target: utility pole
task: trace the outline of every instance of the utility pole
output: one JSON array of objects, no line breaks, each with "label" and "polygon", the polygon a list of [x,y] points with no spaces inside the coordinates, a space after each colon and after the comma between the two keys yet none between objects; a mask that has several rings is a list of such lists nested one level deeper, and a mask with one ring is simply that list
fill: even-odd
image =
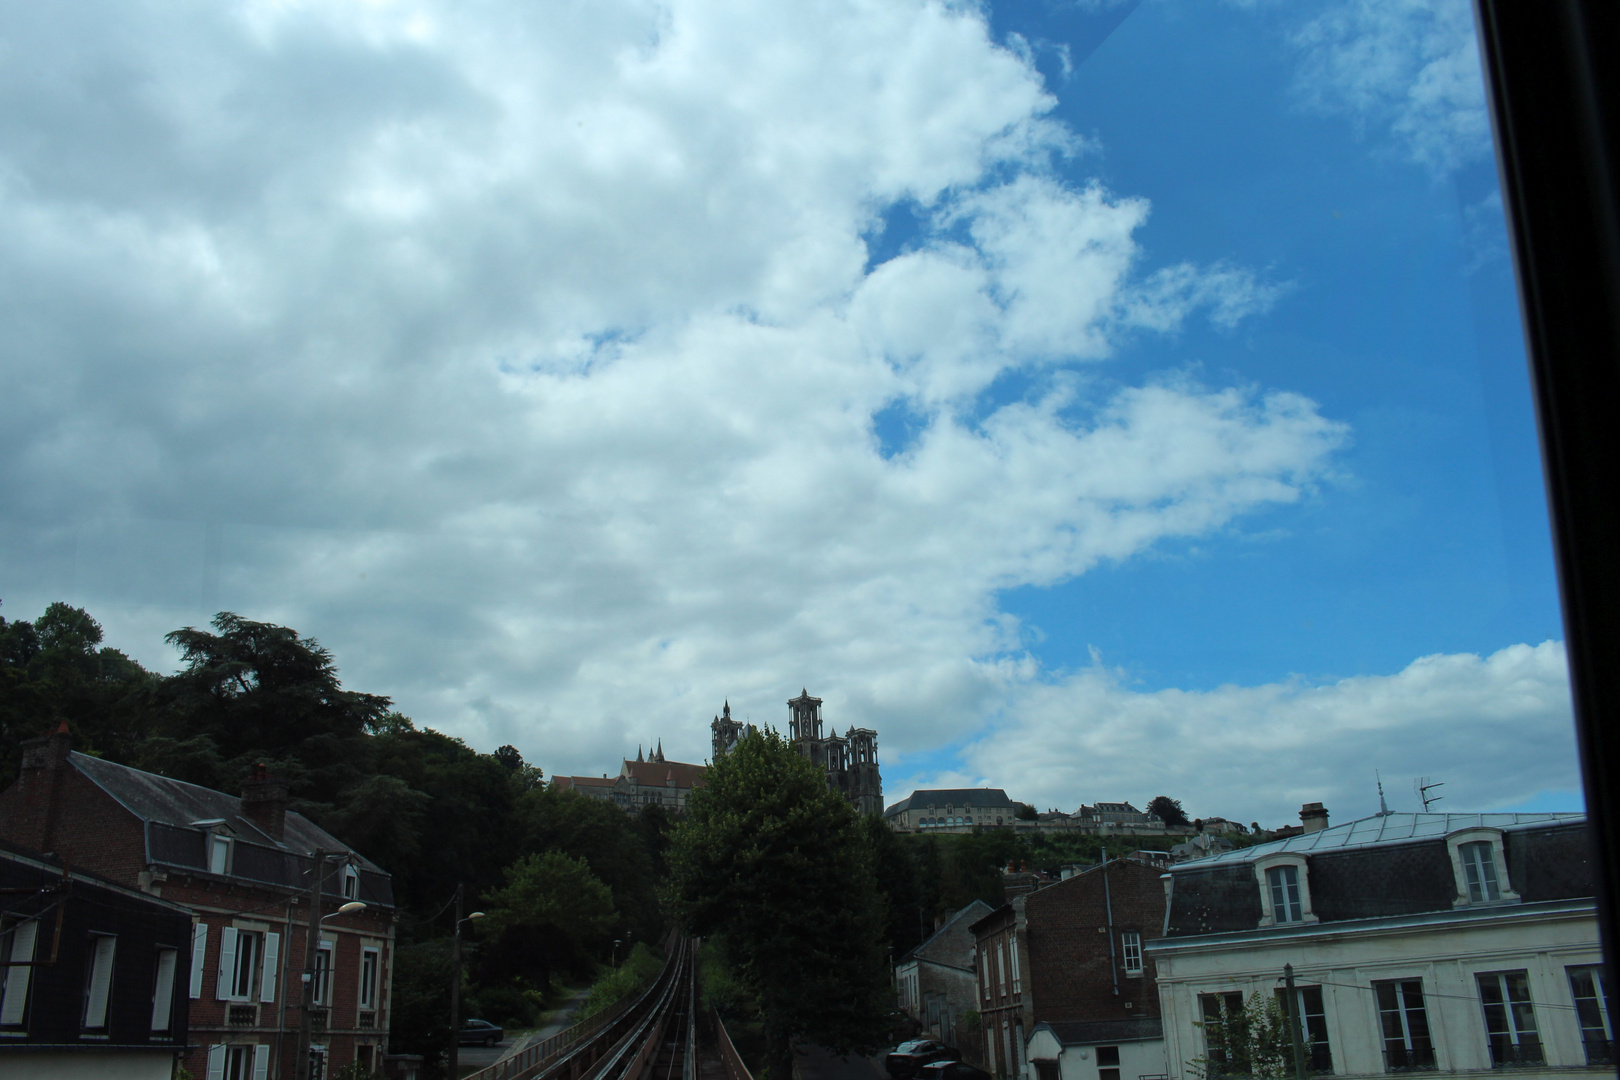
[{"label": "utility pole", "polygon": [[299,1036],[299,1047],[295,1074],[298,1080],[311,1080],[311,1050],[315,984],[315,960],[319,940],[320,912],[326,853],[317,848],[313,853],[313,867],[308,901],[308,918],[302,982],[303,989]]},{"label": "utility pole", "polygon": [[1294,972],[1291,964],[1285,964],[1284,972],[1287,1007],[1285,1011],[1290,1032],[1295,1070],[1296,1080],[1307,1080],[1307,1062],[1298,997],[1295,989]]},{"label": "utility pole", "polygon": [[463,921],[463,885],[458,883],[454,901],[455,909],[455,921],[452,948],[452,979],[450,1003],[450,1042],[447,1077],[451,1080],[458,1080],[459,1054],[459,1021],[460,987],[462,966],[461,951],[461,929]]}]

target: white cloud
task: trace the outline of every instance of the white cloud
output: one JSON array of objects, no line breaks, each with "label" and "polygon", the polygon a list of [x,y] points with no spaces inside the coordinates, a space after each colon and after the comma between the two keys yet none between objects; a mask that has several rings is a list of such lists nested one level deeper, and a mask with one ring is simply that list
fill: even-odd
[{"label": "white cloud", "polygon": [[[1172,330],[1199,316],[1225,327],[1273,302],[1278,288],[1239,266],[1150,268],[1135,236],[1149,208],[1141,198],[1059,182],[1046,164],[1077,149],[1027,60],[993,44],[977,6],[947,3],[793,5],[622,0],[549,7],[485,4],[103,4],[63,13],[27,6],[6,13],[0,102],[0,594],[20,617],[59,597],[91,607],[120,645],[165,668],[162,633],[223,607],[297,627],[333,649],[351,686],[393,695],[405,711],[487,748],[508,741],[551,770],[597,770],[641,738],[697,758],[720,696],[768,721],[800,685],[824,692],[836,722],[869,722],[901,753],[968,736],[1009,697],[1042,686],[1016,621],[995,608],[997,589],[1050,583],[1311,494],[1349,433],[1303,396],[1166,377],[1120,388],[1084,377],[1126,334]],[[902,200],[926,219],[915,247],[874,269],[862,238]],[[899,401],[920,420],[902,453],[882,455],[873,417]],[[1029,373],[1035,390],[999,404],[985,392],[1010,371]]]},{"label": "white cloud", "polygon": [[1324,111],[1349,114],[1362,127],[1388,132],[1404,156],[1439,175],[1446,175],[1463,165],[1488,159],[1491,152],[1489,123],[1472,13],[1468,0],[1340,0],[1307,21],[1293,36],[1293,45],[1302,53],[1298,86],[1307,105]]},{"label": "white cloud", "polygon": [[[1409,782],[1421,774],[1444,782],[1442,808],[1475,811],[1516,806],[1546,792],[1575,792],[1573,732],[1565,650],[1559,641],[1536,646],[1514,645],[1486,657],[1464,654],[1427,656],[1394,675],[1365,675],[1324,683],[1301,679],[1261,686],[1224,686],[1205,692],[1132,690],[1125,673],[1097,664],[1053,681],[1015,684],[1000,722],[959,751],[960,765],[938,777],[948,783],[1005,783],[1014,798],[1073,811],[1077,798],[1145,800],[1162,793],[1181,800],[1190,814],[1278,825],[1294,823],[1301,803],[1321,800],[1340,822],[1376,812],[1375,771],[1382,774],[1392,810],[1421,809]],[[915,783],[933,787],[935,776],[923,775]]]}]

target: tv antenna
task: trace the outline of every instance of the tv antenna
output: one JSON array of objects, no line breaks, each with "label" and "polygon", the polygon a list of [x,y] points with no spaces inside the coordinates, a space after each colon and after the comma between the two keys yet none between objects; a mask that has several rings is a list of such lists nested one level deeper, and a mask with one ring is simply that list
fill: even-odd
[{"label": "tv antenna", "polygon": [[1445,796],[1432,796],[1428,793],[1433,789],[1444,786],[1444,782],[1430,782],[1429,777],[1418,777],[1414,782],[1414,789],[1422,802],[1424,812],[1429,812],[1432,804],[1441,800]]}]

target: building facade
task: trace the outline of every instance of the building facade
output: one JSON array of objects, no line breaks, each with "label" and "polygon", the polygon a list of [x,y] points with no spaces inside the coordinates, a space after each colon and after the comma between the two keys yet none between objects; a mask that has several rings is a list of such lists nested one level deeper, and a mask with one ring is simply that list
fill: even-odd
[{"label": "building facade", "polygon": [[60,858],[46,858],[9,845],[0,845],[0,1075],[60,1078],[117,1076],[137,1080],[168,1080],[188,1041],[189,1000],[183,975],[192,934],[192,914],[183,907],[66,866]]},{"label": "building facade", "polygon": [[1145,946],[1157,970],[1171,1076],[1194,1077],[1220,1071],[1222,1048],[1206,1040],[1207,1025],[1231,1014],[1256,994],[1288,1004],[1280,985],[1290,971],[1311,1073],[1367,1077],[1386,1073],[1481,1074],[1504,1068],[1526,1077],[1572,1077],[1613,1070],[1613,1027],[1592,896],[1596,873],[1582,814],[1384,814],[1328,828],[1324,811],[1319,826],[1287,839],[1172,866],[1165,878],[1170,901],[1166,936]]},{"label": "building facade", "polygon": [[928,939],[910,952],[895,966],[896,988],[901,1009],[918,1022],[927,1035],[950,1044],[958,1043],[958,1022],[962,1014],[977,1008],[975,973],[975,939],[968,927],[993,910],[987,903],[976,900],[971,904],[952,913]]},{"label": "building facade", "polygon": [[1021,895],[973,923],[969,928],[975,938],[975,978],[983,1038],[984,1065],[994,1076],[1008,1080],[1027,1076],[1026,1038],[1033,1025],[1033,1012],[1025,978],[1029,965],[1025,911],[1031,894]]},{"label": "building facade", "polygon": [[1025,902],[1025,941],[1031,1026],[1026,1055],[1036,1080],[1121,1080],[1160,1076],[1166,1072],[1164,1042],[1155,972],[1145,956],[1144,946],[1163,935],[1165,901],[1159,866],[1129,858],[1110,861],[1074,874],[1029,895]]},{"label": "building facade", "polygon": [[660,740],[651,755],[638,750],[637,760],[623,759],[618,776],[600,778],[575,776],[553,777],[552,786],[560,790],[572,790],[586,796],[611,802],[627,813],[636,814],[651,806],[657,806],[671,814],[684,814],[693,790],[704,785],[705,766],[665,760]]},{"label": "building facade", "polygon": [[843,737],[837,734],[823,735],[822,700],[802,690],[800,696],[788,701],[790,740],[800,754],[826,771],[829,787],[840,792],[863,814],[879,815],[883,813],[882,783],[877,755],[877,734],[875,730],[851,727]]},{"label": "building facade", "polygon": [[1014,825],[1018,805],[1009,798],[1004,789],[936,789],[918,790],[883,812],[885,822],[898,832],[970,832],[977,828],[1010,828]]},{"label": "building facade", "polygon": [[[260,1080],[295,1076],[304,973],[315,987],[313,1058],[318,1073],[354,1062],[371,1071],[381,1067],[389,1030],[394,910],[390,875],[288,807],[286,786],[258,770],[240,798],[73,752],[65,723],[52,735],[23,743],[20,778],[0,795],[0,839],[28,849],[50,852],[72,865],[191,912],[176,977],[188,996],[189,1050],[182,1061],[192,1076],[229,1080]],[[320,928],[315,956],[304,955],[315,852],[321,852]],[[335,914],[346,903],[364,903],[364,909]]]}]

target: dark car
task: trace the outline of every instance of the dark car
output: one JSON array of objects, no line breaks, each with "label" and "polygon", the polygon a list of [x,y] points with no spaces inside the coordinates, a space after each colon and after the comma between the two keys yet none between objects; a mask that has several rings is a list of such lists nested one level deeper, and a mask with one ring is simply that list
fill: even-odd
[{"label": "dark car", "polygon": [[501,1027],[479,1019],[467,1019],[462,1025],[458,1041],[460,1045],[478,1045],[493,1047],[503,1040],[504,1032]]},{"label": "dark car", "polygon": [[991,1080],[990,1074],[967,1063],[955,1060],[939,1060],[919,1067],[914,1076],[914,1080]]},{"label": "dark car", "polygon": [[938,1041],[922,1039],[903,1042],[885,1057],[885,1066],[890,1076],[898,1080],[911,1080],[920,1067],[936,1061],[954,1061],[960,1057],[957,1051]]}]

